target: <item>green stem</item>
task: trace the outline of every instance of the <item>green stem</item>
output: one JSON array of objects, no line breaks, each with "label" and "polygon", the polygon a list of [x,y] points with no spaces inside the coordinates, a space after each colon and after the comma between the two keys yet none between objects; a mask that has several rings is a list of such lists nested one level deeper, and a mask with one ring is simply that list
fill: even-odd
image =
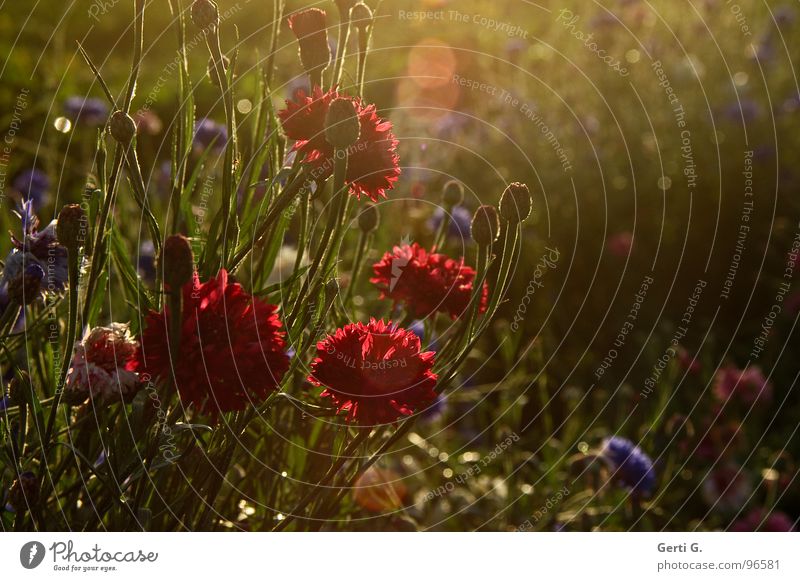
[{"label": "green stem", "polygon": [[281,22],[282,22],[285,5],[285,0],[273,0],[273,10],[274,18],[270,36],[270,51],[268,55],[265,70],[265,78],[267,86],[271,86],[272,77],[274,68],[274,62],[278,47],[277,45],[279,36]]},{"label": "green stem", "polygon": [[349,460],[360,445],[367,439],[371,432],[371,428],[360,428],[357,436],[353,439],[345,450],[334,463],[323,477],[301,500],[292,510],[288,515],[273,528],[273,532],[277,532],[286,528],[310,503],[314,498],[321,494],[325,496],[324,491],[320,491],[321,488],[327,485],[330,481],[340,470],[347,460]]},{"label": "green stem", "polygon": [[331,257],[335,254],[337,245],[336,241],[342,228],[347,202],[347,188],[346,184],[347,162],[346,150],[335,150],[334,156],[333,197],[332,202],[333,210],[327,221],[325,230],[319,244],[307,276],[301,288],[289,318],[290,322],[296,320],[299,312],[307,297],[312,297],[317,291],[321,280],[327,272],[330,265]]},{"label": "green stem", "polygon": [[[79,266],[79,258],[78,248],[68,250],[69,303],[68,326],[65,348],[61,367],[45,430],[42,446],[43,463],[46,467],[51,445],[51,439],[59,406],[63,395],[66,378],[71,364],[72,354],[77,332],[78,298],[79,279],[80,275]],[[40,488],[43,481],[46,470],[42,470],[40,477]]]},{"label": "green stem", "polygon": [[330,503],[326,506],[321,506],[319,511],[310,518],[317,518],[318,528],[324,523],[323,517],[326,517],[330,510],[340,503],[345,494],[352,489],[364,473],[372,466],[397,442],[410,431],[417,417],[413,417],[408,419],[379,447],[377,451],[373,454],[363,463],[349,480],[346,485],[341,487],[338,493],[332,498]]},{"label": "green stem", "polygon": [[[235,201],[235,195],[233,187],[233,167],[236,154],[236,146],[235,119],[232,88],[227,74],[224,69],[218,27],[213,27],[205,33],[206,41],[214,66],[214,72],[218,79],[224,106],[228,139],[226,143],[222,182],[223,197],[222,202],[222,230],[220,237],[222,243],[221,258],[221,266],[226,269],[229,264],[229,255],[236,247],[236,240],[238,236],[235,211],[233,215],[233,224],[231,220],[231,211]],[[214,239],[209,254],[212,260],[218,244]]]},{"label": "green stem", "polygon": [[135,147],[131,144],[130,148],[126,150],[124,154],[125,162],[133,188],[134,197],[139,207],[143,214],[148,226],[154,247],[154,255],[159,257],[161,249],[161,233],[157,222],[150,208],[147,198],[147,191],[141,171]]},{"label": "green stem", "polygon": [[0,337],[2,337],[3,341],[6,341],[14,326],[19,316],[21,309],[20,305],[9,304],[3,312],[2,317],[0,317]]},{"label": "green stem", "polygon": [[357,71],[358,95],[363,97],[365,77],[366,61],[368,50],[369,40],[371,36],[372,25],[368,26],[363,26],[359,27],[359,49]]},{"label": "green stem", "polygon": [[255,231],[252,242],[237,252],[230,264],[230,271],[235,272],[244,260],[252,251],[260,240],[264,237],[293,199],[302,185],[305,178],[304,172],[297,175],[293,181],[288,184],[275,200],[262,223]]},{"label": "green stem", "polygon": [[450,225],[451,213],[454,207],[445,207],[442,216],[442,221],[437,231],[434,241],[433,248],[440,249],[442,248],[446,238],[446,233]]},{"label": "green stem", "polygon": [[107,225],[111,209],[116,193],[116,187],[124,159],[124,147],[118,143],[115,152],[112,169],[106,189],[106,193],[96,229],[90,262],[89,278],[87,284],[83,312],[83,322],[89,323],[89,311],[98,278],[103,269],[106,257]]},{"label": "green stem", "polygon": [[344,297],[343,304],[345,305],[349,304],[353,294],[355,285],[359,275],[366,252],[366,249],[369,245],[371,234],[361,231],[359,237],[356,253],[352,268],[350,282]]},{"label": "green stem", "polygon": [[343,14],[340,19],[337,46],[337,57],[335,63],[332,77],[331,88],[337,87],[340,82],[343,70],[350,30],[350,19],[349,14]]}]

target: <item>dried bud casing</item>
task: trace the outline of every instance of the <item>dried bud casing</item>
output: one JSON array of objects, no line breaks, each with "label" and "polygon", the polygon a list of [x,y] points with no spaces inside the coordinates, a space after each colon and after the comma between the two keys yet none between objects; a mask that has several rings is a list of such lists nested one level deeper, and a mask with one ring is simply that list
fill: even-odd
[{"label": "dried bud casing", "polygon": [[9,299],[12,303],[20,306],[24,306],[32,303],[39,297],[42,287],[42,283],[45,277],[45,273],[42,267],[37,264],[28,264],[23,271],[9,281],[7,289]]},{"label": "dried bud casing", "polygon": [[179,289],[192,280],[194,269],[194,260],[191,245],[188,239],[182,235],[173,235],[166,238],[162,250],[160,261],[160,266],[163,270],[163,279],[169,290],[175,290]]},{"label": "dried bud casing", "polygon": [[499,219],[496,209],[490,205],[482,205],[475,212],[471,225],[471,231],[472,237],[478,245],[483,247],[491,245],[497,238],[499,231]]},{"label": "dried bud casing", "polygon": [[351,99],[339,97],[331,101],[325,119],[325,135],[327,142],[336,149],[344,150],[356,144],[360,136],[360,124],[354,103]]},{"label": "dried bud casing", "polygon": [[532,207],[532,200],[530,192],[526,184],[515,182],[508,185],[501,198],[499,207],[500,213],[503,219],[510,223],[515,224],[525,221],[530,215]]},{"label": "dried bud casing", "polygon": [[373,204],[369,204],[365,208],[358,216],[358,225],[361,231],[365,233],[369,233],[377,229],[380,222],[380,213],[377,206]]},{"label": "dried bud casing", "polygon": [[464,187],[458,180],[450,180],[444,185],[442,197],[444,203],[447,208],[451,208],[461,204],[464,199]]},{"label": "dried bud casing", "polygon": [[218,26],[219,22],[219,12],[216,3],[211,0],[195,0],[192,5],[191,10],[191,18],[195,26],[203,30]]},{"label": "dried bud casing", "polygon": [[360,29],[366,28],[372,25],[373,19],[373,14],[370,8],[362,2],[359,2],[354,5],[350,13],[351,19],[354,25]]},{"label": "dried bud casing", "polygon": [[118,142],[123,144],[127,144],[131,142],[136,134],[136,124],[132,117],[122,111],[117,111],[112,114],[110,121],[110,131],[113,138]]},{"label": "dried bud casing", "polygon": [[56,224],[56,233],[58,241],[71,252],[73,252],[82,246],[86,238],[88,227],[88,219],[85,212],[81,206],[77,204],[68,204],[63,207],[60,212]]},{"label": "dried bud casing", "polygon": [[320,75],[328,66],[332,57],[330,47],[328,43],[326,15],[325,11],[315,8],[310,8],[296,12],[288,17],[289,28],[293,31],[299,42],[301,63],[308,74],[314,77]]}]

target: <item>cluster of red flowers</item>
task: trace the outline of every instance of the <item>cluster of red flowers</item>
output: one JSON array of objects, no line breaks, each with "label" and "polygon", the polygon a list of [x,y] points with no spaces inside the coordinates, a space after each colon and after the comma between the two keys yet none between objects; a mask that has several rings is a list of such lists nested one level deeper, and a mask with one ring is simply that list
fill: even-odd
[{"label": "cluster of red flowers", "polygon": [[[196,277],[183,288],[183,307],[177,352],[171,355],[169,311],[149,313],[132,368],[146,382],[149,375],[161,381],[174,380],[182,400],[195,406],[199,411],[215,416],[222,412],[237,411],[262,401],[278,387],[289,365],[281,323],[276,312],[276,307],[246,293],[238,283],[229,282],[226,270],[221,270],[217,277],[201,284]],[[340,412],[346,412],[348,421],[369,425],[394,422],[401,417],[410,415],[435,400],[436,375],[432,371],[435,352],[422,352],[420,340],[413,331],[399,328],[391,323],[372,319],[368,324],[358,323],[346,325],[319,343],[308,381],[326,388],[320,396],[330,398]]]},{"label": "cluster of red flowers", "polygon": [[236,411],[263,400],[277,388],[289,365],[281,322],[276,313],[276,307],[246,293],[240,284],[229,282],[227,273],[223,268],[216,278],[201,284],[196,277],[183,287],[183,307],[179,343],[176,353],[171,357],[169,334],[169,314],[166,309],[160,313],[150,312],[137,356],[136,371],[164,380],[173,378],[184,403],[192,403],[203,412],[215,415],[221,412]]},{"label": "cluster of red flowers", "polygon": [[[374,277],[370,279],[381,292],[381,298],[388,298],[397,303],[403,303],[412,315],[418,318],[426,317],[436,312],[446,313],[454,319],[462,315],[469,305],[476,275],[475,270],[464,264],[463,258],[456,260],[440,253],[426,251],[416,243],[394,247],[392,252],[385,253],[382,259],[373,265]],[[488,285],[484,283],[481,297],[480,312],[485,312],[488,298]]]},{"label": "cluster of red flowers", "polygon": [[[201,284],[196,274],[182,289],[183,301],[179,332],[173,329],[169,310],[149,313],[132,369],[145,380],[174,381],[182,401],[211,416],[242,409],[262,401],[278,388],[289,366],[282,326],[276,307],[246,293],[238,283],[230,282],[224,269],[215,278]],[[435,400],[434,352],[421,352],[420,340],[412,331],[399,328],[390,322],[374,321],[346,325],[319,343],[308,381],[325,388],[322,394],[352,421],[364,424],[387,423],[409,415]],[[310,96],[300,91],[279,115],[286,136],[295,141],[293,149],[320,182],[332,176],[336,152],[325,136],[328,113],[334,101],[344,99],[351,102],[360,126],[357,140],[348,148],[346,181],[352,195],[377,201],[393,188],[400,172],[397,145],[391,123],[378,117],[374,104],[365,106],[361,100],[315,86]],[[418,319],[441,310],[456,319],[468,309],[477,273],[463,262],[412,244],[396,247],[374,266],[374,282],[384,297],[405,304],[409,313]],[[322,46],[324,11],[297,13],[289,22],[301,42],[301,56],[308,69],[324,69],[328,61]],[[484,283],[480,304],[481,312],[486,309],[488,290]]]},{"label": "cluster of red flowers", "polygon": [[348,97],[333,89],[325,92],[315,86],[310,96],[300,90],[293,100],[287,100],[287,108],[278,113],[286,136],[295,141],[293,148],[311,168],[311,174],[315,179],[324,180],[332,175],[334,164],[334,149],[325,139],[325,120],[331,101],[337,98],[349,98],[354,105],[360,125],[360,135],[358,141],[348,149],[346,180],[352,194],[359,198],[364,195],[375,201],[386,197],[385,191],[393,189],[400,173],[397,149],[398,142],[391,130],[392,124],[378,116],[374,105],[364,106],[360,99]]}]

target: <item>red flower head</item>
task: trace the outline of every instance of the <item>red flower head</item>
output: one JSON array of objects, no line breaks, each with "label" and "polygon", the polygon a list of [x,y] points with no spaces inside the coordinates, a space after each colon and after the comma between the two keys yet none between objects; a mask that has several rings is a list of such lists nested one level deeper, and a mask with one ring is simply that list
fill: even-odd
[{"label": "red flower head", "polygon": [[[440,253],[428,252],[417,244],[394,246],[392,253],[387,252],[380,261],[373,265],[374,277],[369,280],[381,290],[381,298],[389,298],[398,303],[402,302],[414,317],[421,318],[428,316],[437,311],[447,313],[454,319],[462,315],[469,305],[476,273],[474,269],[464,264],[463,258],[456,260]],[[485,312],[488,298],[488,285],[484,283],[479,312]]]},{"label": "red flower head", "polygon": [[347,325],[317,344],[317,358],[312,362],[309,381],[315,385],[326,387],[321,396],[330,398],[340,411],[346,411],[348,421],[369,425],[394,422],[400,417],[410,415],[436,398],[434,390],[437,377],[431,370],[434,363],[434,352],[420,352],[420,340],[412,331],[398,328],[391,323],[372,319],[368,324],[356,323]]},{"label": "red flower head", "polygon": [[137,372],[150,374],[163,381],[169,381],[174,376],[179,394],[185,403],[192,403],[204,413],[216,415],[220,412],[241,410],[253,403],[263,401],[279,384],[289,364],[276,307],[246,293],[239,283],[228,283],[228,274],[223,268],[216,278],[201,284],[197,276],[183,287],[183,309],[179,349],[174,359],[174,370],[170,357],[167,310],[161,313],[152,312],[148,314],[137,357]]},{"label": "red flower head", "polygon": [[748,406],[758,403],[768,403],[772,398],[772,384],[767,380],[758,366],[751,366],[744,370],[739,369],[732,365],[728,365],[718,370],[715,377],[714,394],[719,402],[725,402],[729,400],[737,400]]},{"label": "red flower head", "polygon": [[631,233],[626,231],[609,236],[606,242],[606,246],[611,254],[617,257],[624,258],[630,254],[633,243],[633,237]]},{"label": "red flower head", "polygon": [[[351,193],[359,198],[364,194],[374,201],[387,197],[385,192],[392,189],[400,174],[399,157],[396,150],[398,142],[391,130],[392,124],[378,116],[374,105],[364,106],[359,99],[352,98],[360,124],[360,135],[358,141],[348,149],[348,165],[346,177]],[[311,96],[300,90],[294,100],[287,100],[287,107],[278,113],[286,136],[296,141],[293,147],[312,168],[312,176],[323,181],[332,175],[334,166],[334,148],[325,140],[325,120],[330,103],[336,98],[349,98],[333,89],[324,93],[319,87],[314,87]]]}]

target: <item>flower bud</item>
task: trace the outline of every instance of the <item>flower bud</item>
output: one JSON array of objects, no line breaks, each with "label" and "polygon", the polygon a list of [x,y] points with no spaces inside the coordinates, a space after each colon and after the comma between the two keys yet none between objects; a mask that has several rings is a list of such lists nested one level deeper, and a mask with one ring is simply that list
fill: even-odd
[{"label": "flower bud", "polygon": [[377,229],[380,222],[380,213],[377,206],[373,204],[368,204],[358,216],[358,225],[362,232],[369,233]]},{"label": "flower bud", "polygon": [[532,205],[532,199],[527,185],[517,182],[508,185],[501,198],[499,206],[500,214],[502,218],[510,223],[515,224],[525,221],[530,216]]},{"label": "flower bud", "polygon": [[[221,79],[218,78],[217,70],[215,64],[215,60],[213,56],[208,59],[207,72],[209,79],[214,86],[221,87]],[[222,74],[226,75],[230,65],[230,59],[223,55],[221,62]]]},{"label": "flower bud", "polygon": [[184,236],[179,234],[167,237],[164,243],[160,260],[160,266],[163,270],[163,279],[169,290],[176,290],[181,288],[187,283],[191,281],[194,270],[194,261],[191,246],[189,240]]},{"label": "flower bud", "polygon": [[110,131],[113,138],[118,142],[122,144],[126,144],[130,143],[136,134],[136,124],[132,117],[122,111],[117,111],[112,114],[110,121]]},{"label": "flower bud", "polygon": [[340,288],[339,281],[335,278],[331,278],[325,285],[325,302],[328,306],[332,305],[334,301],[339,295]]},{"label": "flower bud", "polygon": [[350,13],[351,20],[356,27],[362,30],[372,25],[373,18],[373,14],[370,8],[362,2],[358,2],[352,9]]},{"label": "flower bud", "polygon": [[349,98],[334,98],[330,103],[325,120],[325,135],[327,142],[336,149],[345,150],[354,145],[358,141],[360,134],[360,124],[353,101]]},{"label": "flower bud", "polygon": [[42,267],[38,264],[33,264],[29,263],[21,273],[9,281],[8,286],[8,296],[11,302],[20,306],[24,306],[30,304],[37,299],[41,292],[42,282],[45,277],[45,273]]},{"label": "flower bud", "polygon": [[30,384],[30,377],[26,371],[20,371],[18,376],[13,377],[9,383],[8,395],[12,404],[18,406],[29,402]]},{"label": "flower bud", "polygon": [[444,204],[448,209],[461,204],[464,198],[464,187],[458,180],[450,180],[444,185],[442,197]]},{"label": "flower bud", "polygon": [[296,12],[288,17],[288,25],[299,41],[301,62],[306,72],[312,76],[319,75],[328,67],[331,59],[331,51],[328,43],[326,19],[325,11],[315,8],[310,8]]},{"label": "flower bud", "polygon": [[191,18],[195,26],[203,30],[213,27],[216,27],[219,23],[219,14],[217,4],[210,0],[195,0],[191,7]]},{"label": "flower bud", "polygon": [[19,474],[19,478],[13,482],[6,501],[13,507],[15,511],[25,511],[36,506],[39,499],[39,489],[38,480],[33,472],[24,472]]},{"label": "flower bud", "polygon": [[73,252],[83,245],[88,227],[88,220],[85,212],[81,206],[77,204],[68,204],[63,207],[59,213],[56,225],[56,235],[59,242],[71,252]]},{"label": "flower bud", "polygon": [[480,246],[489,246],[496,240],[499,230],[499,220],[497,212],[493,206],[489,205],[482,205],[476,211],[473,217],[471,225],[471,232],[473,240]]}]

